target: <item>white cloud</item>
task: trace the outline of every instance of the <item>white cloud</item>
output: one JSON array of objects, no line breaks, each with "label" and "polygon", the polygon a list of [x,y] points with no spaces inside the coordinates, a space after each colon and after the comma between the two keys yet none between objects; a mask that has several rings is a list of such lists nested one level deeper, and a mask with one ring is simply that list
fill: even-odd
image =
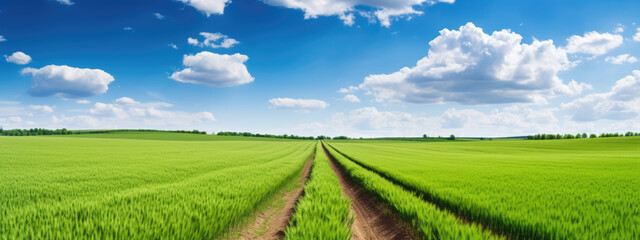
[{"label": "white cloud", "polygon": [[322,122],[316,122],[298,125],[295,129],[309,134],[320,135],[324,135],[328,134],[333,136],[344,135],[355,137],[406,136],[420,136],[426,132],[435,128],[438,122],[436,118],[429,118],[398,111],[380,111],[374,107],[366,107],[353,110],[346,113],[340,112],[333,114],[330,120]]},{"label": "white cloud", "polygon": [[225,8],[227,4],[231,3],[231,0],[177,0],[179,1],[189,5],[193,7],[203,13],[208,17],[213,14],[223,14],[224,12],[224,8]]},{"label": "white cloud", "polygon": [[153,13],[153,14],[157,19],[161,20],[165,18],[162,14],[158,13]]},{"label": "white cloud", "polygon": [[355,103],[359,103],[360,101],[360,100],[357,96],[353,95],[349,94],[351,95],[347,95],[342,98],[343,101],[346,101]]},{"label": "white cloud", "polygon": [[443,113],[441,117],[442,122],[440,127],[453,129],[460,128],[473,128],[478,129],[482,128],[489,129],[496,129],[501,128],[506,130],[507,132],[517,128],[519,132],[535,132],[544,125],[554,124],[558,122],[554,113],[557,109],[553,108],[543,109],[534,109],[526,107],[511,106],[503,109],[495,109],[487,113],[472,109],[463,109],[459,110],[454,108],[450,108]]},{"label": "white cloud", "polygon": [[615,57],[611,56],[609,56],[605,59],[606,61],[614,64],[633,63],[637,62],[638,60],[638,59],[632,56],[629,55],[631,54],[623,54]]},{"label": "white cloud", "polygon": [[267,4],[302,10],[305,14],[305,19],[316,18],[319,16],[337,16],[347,25],[351,26],[354,22],[354,17],[353,13],[357,13],[362,16],[366,17],[371,21],[377,19],[382,26],[389,27],[392,20],[403,17],[410,18],[411,16],[423,14],[423,12],[414,9],[415,6],[432,5],[439,2],[451,3],[455,0],[398,0],[390,1],[386,0],[382,1],[350,0],[327,0],[323,1],[311,0],[264,0]]},{"label": "white cloud", "polygon": [[5,129],[10,129],[19,128],[23,122],[23,119],[20,117],[10,117],[6,118],[0,118],[0,126],[1,126]]},{"label": "white cloud", "polygon": [[19,65],[23,65],[28,64],[32,60],[30,56],[20,51],[16,51],[18,52],[14,52],[12,55],[8,56],[5,55],[5,58],[7,62],[14,63]]},{"label": "white cloud", "polygon": [[[206,129],[216,120],[211,112],[189,112],[177,111],[170,109],[174,105],[164,102],[140,102],[128,97],[121,97],[109,103],[97,102],[90,106],[79,109],[77,104],[74,109],[69,109],[65,112],[80,114],[71,116],[62,114],[51,115],[56,108],[55,106],[39,105],[20,106],[18,102],[0,102],[0,123],[4,128],[25,128],[34,127],[80,129],[94,128],[105,129],[130,128],[159,129]],[[7,108],[1,105],[7,103]]]},{"label": "white cloud", "polygon": [[198,40],[193,38],[190,38],[190,36],[187,40],[188,44],[196,46],[199,46],[200,44]]},{"label": "white cloud", "polygon": [[325,102],[320,100],[310,99],[302,99],[280,98],[275,98],[269,100],[273,107],[281,109],[286,109],[299,111],[306,112],[316,110],[320,110],[324,109],[329,105]]},{"label": "white cloud", "polygon": [[595,56],[602,55],[607,53],[611,50],[623,44],[623,38],[620,34],[603,33],[599,33],[594,31],[583,34],[583,36],[574,35],[567,39],[568,43],[565,50],[569,53],[581,53],[590,54]]},{"label": "white cloud", "polygon": [[115,103],[128,105],[133,104],[138,104],[140,103],[136,101],[131,98],[127,97],[122,97],[120,98],[119,98],[114,101]]},{"label": "white cloud", "polygon": [[98,118],[92,116],[86,115],[80,115],[68,117],[61,115],[60,117],[52,116],[52,122],[54,125],[66,127],[73,126],[72,129],[78,129],[83,127],[100,128],[107,128]]},{"label": "white cloud", "polygon": [[546,108],[536,109],[524,104],[517,104],[501,109],[495,109],[485,113],[474,109],[459,109],[451,108],[438,116],[430,117],[398,111],[381,111],[374,107],[367,107],[353,110],[347,113],[339,112],[334,114],[329,120],[298,125],[295,129],[306,134],[323,135],[345,135],[353,137],[374,137],[408,136],[419,137],[425,134],[432,136],[448,136],[453,133],[457,136],[506,136],[525,135],[540,132],[552,132],[560,130],[578,131],[574,129],[570,129],[558,126],[559,122],[555,115],[558,109],[554,108]]},{"label": "white cloud", "polygon": [[121,106],[113,104],[107,104],[99,102],[97,102],[89,111],[91,114],[96,115],[110,117],[120,118],[124,118],[128,117],[128,115]]},{"label": "white cloud", "polygon": [[45,105],[31,105],[28,107],[32,110],[43,113],[53,113],[53,107],[52,107]]},{"label": "white cloud", "polygon": [[[124,125],[131,126],[156,126],[177,125],[189,128],[189,124],[217,121],[211,112],[198,112],[192,113],[186,112],[165,110],[173,105],[162,102],[140,102],[128,97],[122,97],[115,100],[111,103],[105,103],[97,102],[88,111],[90,115],[79,115],[86,120],[91,120],[80,125],[84,126],[93,127],[95,123],[104,126],[111,126],[115,127]],[[75,117],[66,118],[67,122],[72,123],[77,120]],[[60,118],[58,123],[64,122],[64,118]]]},{"label": "white cloud", "polygon": [[634,41],[640,42],[640,28],[635,29],[637,30],[637,31],[633,38]]},{"label": "white cloud", "polygon": [[619,25],[618,23],[614,31],[614,32],[620,34],[618,33],[623,33],[624,31],[625,26],[619,23]]},{"label": "white cloud", "polygon": [[91,101],[84,99],[80,100],[76,100],[75,102],[79,104],[90,104],[91,102]]},{"label": "white cloud", "polygon": [[63,5],[67,5],[69,6],[74,4],[74,3],[70,1],[72,0],[56,0],[57,2],[63,4]]},{"label": "white cloud", "polygon": [[358,87],[354,86],[350,86],[347,88],[342,88],[337,92],[342,93],[350,93],[354,92],[358,90]]},{"label": "white cloud", "polygon": [[2,35],[0,35],[0,42],[2,42],[6,41],[6,38]]},{"label": "white cloud", "polygon": [[187,42],[191,45],[203,47],[220,48],[230,48],[239,43],[238,41],[220,33],[214,33],[202,32],[199,34],[205,38],[202,42],[194,38],[188,38]]},{"label": "white cloud", "polygon": [[359,88],[375,95],[377,101],[424,103],[456,102],[464,104],[488,104],[524,102],[545,103],[547,98],[562,95],[574,95],[591,86],[573,81],[567,85],[557,76],[558,72],[568,69],[573,66],[564,51],[556,47],[551,40],[543,41],[535,40],[530,44],[521,43],[522,37],[508,30],[495,31],[490,35],[486,34],[472,23],[468,23],[457,30],[442,29],[441,34],[429,43],[430,48],[427,56],[417,62],[415,68],[404,67],[400,71],[390,74],[368,75]]},{"label": "white cloud", "polygon": [[171,44],[173,43],[167,45],[172,48],[177,50],[178,48],[179,47],[175,44]]},{"label": "white cloud", "polygon": [[40,69],[30,68],[25,68],[20,72],[24,75],[32,75],[31,87],[28,92],[34,96],[55,96],[65,98],[76,98],[93,96],[104,93],[108,90],[108,85],[115,80],[111,75],[99,69],[77,68],[64,65],[60,66],[56,65],[48,65]]},{"label": "white cloud", "polygon": [[590,94],[566,104],[562,104],[562,108],[568,112],[572,120],[577,121],[592,121],[601,119],[620,120],[630,119],[636,117],[640,114],[640,70],[634,70],[631,75],[625,77],[617,81],[610,91],[605,93],[600,93]]},{"label": "white cloud", "polygon": [[244,63],[248,60],[248,56],[237,53],[232,55],[218,54],[206,51],[193,55],[184,55],[183,65],[187,67],[183,70],[172,74],[171,79],[181,82],[199,84],[216,87],[227,87],[251,83],[254,79],[248,71]]},{"label": "white cloud", "polygon": [[133,31],[135,30],[131,27],[127,27],[129,26],[125,27],[124,26],[123,30],[128,31]]}]

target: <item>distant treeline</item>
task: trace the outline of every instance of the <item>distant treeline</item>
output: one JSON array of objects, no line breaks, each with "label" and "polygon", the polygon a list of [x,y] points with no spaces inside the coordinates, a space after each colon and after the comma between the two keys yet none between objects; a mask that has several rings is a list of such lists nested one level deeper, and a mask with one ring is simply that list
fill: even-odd
[{"label": "distant treeline", "polygon": [[603,133],[599,135],[593,134],[586,135],[588,134],[586,133],[579,133],[575,135],[569,134],[538,134],[526,137],[528,138],[526,139],[533,140],[541,140],[564,139],[569,139],[592,138],[598,138],[617,137],[621,137],[640,136],[640,133],[635,133],[630,131],[624,134],[620,133]]},{"label": "distant treeline", "polygon": [[65,128],[52,130],[50,129],[39,128],[23,129],[17,129],[5,130],[0,127],[0,135],[5,136],[27,136],[50,135],[65,135],[88,134],[101,134],[105,133],[128,132],[166,132],[183,133],[202,134],[206,134],[206,131],[192,130],[193,131],[181,130],[160,130],[138,129],[129,129],[107,130],[68,130]]},{"label": "distant treeline", "polygon": [[341,139],[349,139],[348,137],[344,136],[339,136],[332,138],[328,136],[325,136],[321,135],[316,137],[310,136],[302,136],[283,134],[285,135],[264,134],[245,132],[218,132],[217,135],[222,136],[237,136],[254,137],[277,138],[290,139],[313,140],[325,140],[336,139],[334,140]]}]

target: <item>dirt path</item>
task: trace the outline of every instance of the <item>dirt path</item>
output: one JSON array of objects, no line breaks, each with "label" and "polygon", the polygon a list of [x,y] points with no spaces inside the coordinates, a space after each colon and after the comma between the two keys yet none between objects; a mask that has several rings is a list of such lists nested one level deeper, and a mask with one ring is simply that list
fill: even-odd
[{"label": "dirt path", "polygon": [[[430,193],[420,192],[420,194],[415,194],[419,197],[424,201],[435,206],[437,208],[442,211],[447,211],[454,216],[464,224],[474,225],[480,226],[484,230],[489,232],[497,239],[517,239],[502,232],[493,230],[490,226],[482,222],[472,220],[463,214],[445,205],[439,204]],[[414,192],[419,192],[411,188],[406,186],[392,178],[386,176],[382,173],[376,170],[361,164],[354,161],[353,162],[357,165],[374,173],[392,183],[402,188],[406,191],[416,193]],[[325,151],[326,154],[326,148]]]},{"label": "dirt path", "polygon": [[351,211],[355,216],[355,220],[352,225],[353,232],[352,239],[360,240],[361,239],[413,239],[411,232],[395,217],[390,215],[391,210],[376,201],[374,197],[370,195],[362,188],[351,180],[341,168],[336,165],[335,160],[327,151],[323,146],[324,152],[330,161],[331,167],[338,177],[342,188],[345,195],[351,199]]},{"label": "dirt path", "polygon": [[296,205],[299,198],[303,195],[304,191],[303,187],[309,177],[311,168],[311,163],[314,158],[313,156],[308,159],[303,169],[299,182],[299,187],[287,192],[279,199],[279,203],[284,203],[284,207],[280,204],[274,204],[277,206],[271,206],[257,215],[255,221],[247,226],[245,230],[244,229],[237,239],[249,240],[258,239],[268,239],[272,240],[284,238],[284,231],[292,216]]}]

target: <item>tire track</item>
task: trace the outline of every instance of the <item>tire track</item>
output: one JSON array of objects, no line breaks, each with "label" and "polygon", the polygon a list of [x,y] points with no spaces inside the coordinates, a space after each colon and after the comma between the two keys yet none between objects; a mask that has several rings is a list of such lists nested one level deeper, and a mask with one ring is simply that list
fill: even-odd
[{"label": "tire track", "polygon": [[483,230],[488,231],[497,239],[518,239],[522,237],[515,236],[505,230],[500,230],[478,219],[474,219],[469,217],[460,211],[456,210],[456,207],[452,204],[437,198],[428,192],[420,191],[410,186],[405,185],[404,183],[393,178],[384,173],[363,164],[355,160],[334,147],[330,145],[330,147],[353,163],[367,170],[400,187],[406,191],[412,193],[424,201],[433,205],[439,210],[448,212],[454,216],[460,221],[465,224],[476,225],[482,228]]},{"label": "tire track", "polygon": [[286,191],[280,199],[285,202],[283,209],[275,206],[259,213],[253,223],[246,227],[246,228],[240,235],[238,239],[248,240],[263,239],[275,240],[284,238],[284,231],[288,224],[294,212],[299,199],[304,195],[304,186],[310,175],[312,163],[311,163],[315,156],[315,154],[308,159],[301,173],[301,176],[299,180],[299,187],[292,191]]},{"label": "tire track", "polygon": [[357,240],[364,239],[368,240],[373,239],[379,240],[386,239],[416,239],[414,234],[396,217],[392,215],[390,209],[383,205],[377,202],[375,198],[369,194],[361,187],[352,181],[341,168],[337,166],[333,157],[327,151],[323,144],[323,150],[329,160],[332,169],[339,179],[344,194],[351,199],[351,212],[355,215],[355,219],[352,225],[353,233],[352,238]]}]

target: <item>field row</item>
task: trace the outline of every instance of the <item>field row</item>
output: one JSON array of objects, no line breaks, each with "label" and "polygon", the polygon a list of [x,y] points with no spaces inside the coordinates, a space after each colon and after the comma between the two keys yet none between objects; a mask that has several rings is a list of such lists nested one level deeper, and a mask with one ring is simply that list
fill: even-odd
[{"label": "field row", "polygon": [[201,142],[71,138],[55,137],[0,138],[0,216],[0,239],[111,239],[115,238],[138,239],[208,239],[220,237],[253,212],[260,203],[271,197],[284,183],[297,176],[305,163],[315,150],[316,143],[301,141],[275,142]]},{"label": "field row", "polygon": [[640,155],[640,137],[623,139],[600,139],[562,140],[553,142],[523,141],[418,144],[406,143],[350,143],[335,141],[330,142],[337,156],[343,156],[343,162],[353,162],[411,191],[424,196],[424,198],[442,208],[464,217],[470,221],[479,223],[497,233],[514,238],[553,239],[601,239],[605,238],[634,239],[640,236]]},{"label": "field row", "polygon": [[353,218],[349,213],[350,200],[343,194],[337,178],[330,166],[321,144],[317,144],[315,157],[310,178],[304,187],[305,195],[301,198],[296,206],[296,210],[285,232],[286,239],[349,239],[352,234],[351,225]]},{"label": "field row", "polygon": [[[418,142],[361,140],[322,141],[273,140],[160,133],[138,134],[117,133],[100,137],[57,136],[45,137],[0,137],[0,239],[27,239],[42,238],[65,239],[121,238],[134,239],[205,239],[234,238],[232,231],[241,226],[266,203],[271,201],[301,174],[306,163],[315,153],[308,181],[302,186],[304,193],[297,203],[292,216],[284,218],[282,229],[286,239],[347,239],[359,236],[362,221],[367,221],[370,233],[384,235],[379,229],[407,229],[417,237],[427,239],[501,239],[506,238],[547,239],[639,239],[640,232],[640,137],[543,141]],[[393,225],[383,225],[373,218],[388,217],[393,214]],[[361,208],[370,202],[377,202],[375,210]],[[353,192],[367,192],[365,199]],[[382,212],[386,215],[370,216]]]},{"label": "field row", "polygon": [[425,201],[420,197],[387,180],[381,176],[360,166],[338,152],[334,148],[327,144],[327,149],[331,155],[335,160],[355,182],[366,189],[369,193],[374,195],[385,203],[416,230],[423,239],[487,239],[498,238],[488,231],[484,231],[481,227],[475,224],[469,224],[464,222],[445,210],[438,209],[435,205]]}]

